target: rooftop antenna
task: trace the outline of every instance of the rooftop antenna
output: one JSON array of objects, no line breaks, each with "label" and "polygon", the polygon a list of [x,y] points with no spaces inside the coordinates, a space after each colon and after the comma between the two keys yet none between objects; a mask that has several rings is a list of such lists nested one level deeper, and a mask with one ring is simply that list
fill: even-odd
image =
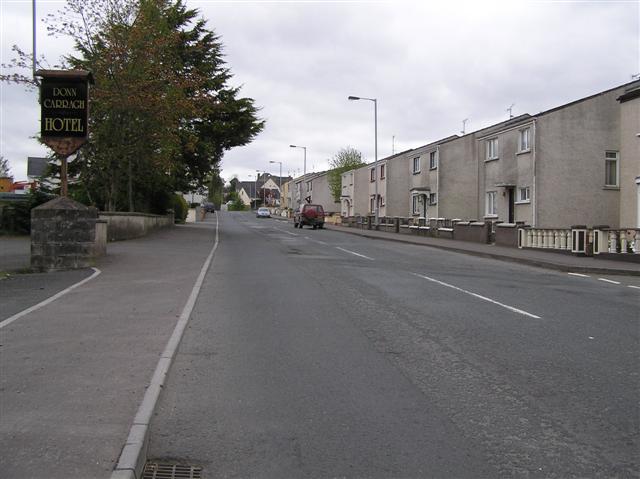
[{"label": "rooftop antenna", "polygon": [[466,124],[469,120],[468,118],[464,118],[466,119],[462,120],[462,127],[461,134],[464,135],[465,135],[466,128]]},{"label": "rooftop antenna", "polygon": [[509,117],[510,119],[513,118],[513,114],[512,111],[515,104],[511,104],[510,107],[507,108],[506,111],[509,112]]}]

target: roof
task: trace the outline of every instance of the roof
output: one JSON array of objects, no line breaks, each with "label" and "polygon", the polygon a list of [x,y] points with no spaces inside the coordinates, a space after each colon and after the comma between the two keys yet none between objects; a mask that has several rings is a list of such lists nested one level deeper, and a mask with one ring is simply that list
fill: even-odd
[{"label": "roof", "polygon": [[640,86],[637,86],[637,87],[627,90],[624,94],[616,99],[622,103],[640,97]]},{"label": "roof", "polygon": [[632,90],[636,88],[640,88],[640,80],[635,80],[615,87],[580,99],[567,103],[539,113],[535,116],[540,116],[545,115],[582,102],[593,99],[597,97],[605,95],[619,89],[624,88],[628,91]]}]

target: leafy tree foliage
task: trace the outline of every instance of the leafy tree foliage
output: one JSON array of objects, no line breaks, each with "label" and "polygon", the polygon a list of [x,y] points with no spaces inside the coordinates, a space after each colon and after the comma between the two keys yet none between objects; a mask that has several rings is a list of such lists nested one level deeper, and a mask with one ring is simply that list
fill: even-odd
[{"label": "leafy tree foliage", "polygon": [[335,202],[339,202],[342,190],[341,183],[341,178],[342,174],[348,171],[361,166],[365,164],[361,152],[351,147],[347,146],[347,147],[340,149],[336,155],[330,160],[331,169],[328,174],[329,187],[332,195]]},{"label": "leafy tree foliage", "polygon": [[[249,143],[265,127],[252,98],[240,98],[240,89],[229,85],[232,76],[223,59],[223,46],[219,38],[194,9],[188,9],[182,0],[67,0],[66,8],[48,20],[50,34],[72,36],[76,53],[65,58],[67,67],[92,71],[96,83],[90,90],[90,139],[74,166],[79,179],[92,202],[102,209],[113,210],[147,211],[161,213],[173,205],[172,191],[191,191],[204,186],[228,149]],[[3,79],[15,82],[15,77]]]},{"label": "leafy tree foliage", "polygon": [[0,177],[6,177],[10,176],[10,169],[8,161],[9,160],[0,155]]}]

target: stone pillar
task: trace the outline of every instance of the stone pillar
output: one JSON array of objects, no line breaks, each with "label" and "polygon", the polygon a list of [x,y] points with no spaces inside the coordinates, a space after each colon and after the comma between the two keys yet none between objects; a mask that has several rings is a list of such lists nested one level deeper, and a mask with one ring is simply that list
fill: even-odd
[{"label": "stone pillar", "polygon": [[81,268],[92,266],[96,257],[104,253],[105,248],[102,243],[102,236],[106,236],[101,228],[99,239],[96,235],[96,225],[98,214],[96,208],[90,208],[66,197],[59,197],[35,208],[31,212],[31,267],[39,271],[46,271]]}]

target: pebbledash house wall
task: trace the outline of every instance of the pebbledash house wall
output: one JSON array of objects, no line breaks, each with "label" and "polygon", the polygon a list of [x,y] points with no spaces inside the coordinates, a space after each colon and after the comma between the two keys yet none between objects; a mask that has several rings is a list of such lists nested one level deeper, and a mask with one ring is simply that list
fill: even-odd
[{"label": "pebbledash house wall", "polygon": [[535,125],[536,169],[536,190],[532,201],[536,201],[536,218],[532,219],[537,228],[567,227],[578,223],[590,226],[606,224],[613,228],[619,227],[620,209],[620,189],[605,186],[605,152],[610,151],[620,152],[620,105],[617,99],[625,91],[622,86],[537,115]]},{"label": "pebbledash house wall", "polygon": [[628,88],[622,96],[618,98],[620,104],[621,116],[620,177],[620,228],[640,228],[640,216],[638,211],[640,200],[640,177],[640,84],[634,87]]},{"label": "pebbledash house wall", "polygon": [[[509,218],[509,189],[514,189],[514,222],[520,221],[531,225],[533,209],[531,195],[529,201],[518,201],[519,188],[529,187],[530,195],[533,190],[533,119],[530,115],[525,114],[477,132],[476,155],[479,173],[478,177],[477,220],[487,219],[507,222]],[[496,192],[496,216],[489,215],[487,211],[487,192]],[[529,129],[529,148],[525,150],[520,149],[519,140],[520,132],[525,129]],[[488,159],[488,143],[493,140],[497,140],[497,159]]]},{"label": "pebbledash house wall", "polygon": [[389,157],[386,161],[385,175],[386,179],[385,216],[390,217],[406,217],[409,206],[409,198],[407,194],[409,187],[410,174],[408,166],[409,164],[404,153]]},{"label": "pebbledash house wall", "polygon": [[438,144],[438,168],[434,172],[437,197],[437,205],[435,213],[441,218],[470,220],[483,218],[480,214],[477,202],[478,190],[478,166],[476,158],[476,150],[477,144],[476,135],[473,133]]},{"label": "pebbledash house wall", "polygon": [[335,202],[329,186],[328,175],[327,171],[322,173],[318,173],[306,181],[311,183],[311,190],[308,195],[311,196],[311,202],[314,204],[321,204],[326,214],[335,213],[339,213],[341,210],[341,205],[339,201]]}]

